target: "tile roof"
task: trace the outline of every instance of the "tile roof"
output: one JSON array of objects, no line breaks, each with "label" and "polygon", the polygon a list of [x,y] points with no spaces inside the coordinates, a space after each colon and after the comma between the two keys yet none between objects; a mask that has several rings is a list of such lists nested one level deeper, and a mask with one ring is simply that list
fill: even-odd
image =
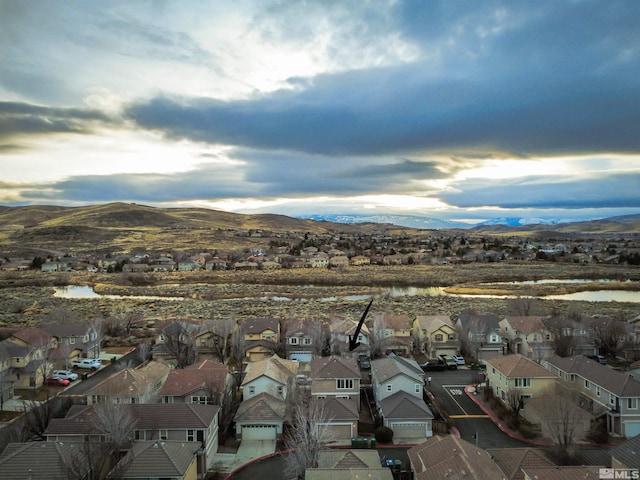
[{"label": "tile roof", "polygon": [[336,356],[330,356],[328,357],[320,357],[312,359],[311,364],[311,378],[316,379],[358,378],[362,377],[356,360],[351,358]]},{"label": "tile roof", "polygon": [[4,480],[22,480],[26,479],[37,480],[67,480],[71,473],[63,467],[66,462],[73,463],[75,471],[79,471],[79,464],[84,462],[87,472],[90,466],[88,460],[90,456],[87,449],[92,447],[86,444],[71,442],[56,442],[51,441],[47,442],[9,443],[0,456],[0,477]]},{"label": "tile roof", "polygon": [[[157,429],[178,430],[190,428],[195,429],[207,428],[215,419],[219,410],[219,406],[183,403],[174,403],[172,404],[119,404],[118,407],[130,410],[136,421],[136,430],[146,429],[153,430]],[[64,418],[52,419],[44,434],[46,436],[63,435],[96,434],[93,410],[101,405],[84,406],[80,405],[73,405]]]},{"label": "tile roof", "polygon": [[577,374],[610,392],[620,397],[636,397],[640,396],[640,382],[626,373],[620,372],[582,355],[571,357],[560,357],[555,355],[542,362],[546,365],[551,365],[565,372]]},{"label": "tile roof", "polygon": [[622,463],[628,468],[640,468],[640,435],[636,436],[624,441],[612,449],[610,450],[611,456]]},{"label": "tile roof", "polygon": [[183,396],[203,388],[209,389],[220,392],[224,391],[227,382],[228,374],[228,367],[224,364],[207,360],[189,366],[183,369],[174,369],[170,371],[161,391],[161,395],[172,396]]},{"label": "tile roof", "polygon": [[534,361],[520,354],[511,354],[485,360],[487,364],[493,367],[507,377],[532,378],[556,378],[556,376]]},{"label": "tile roof", "polygon": [[498,480],[506,478],[487,452],[453,435],[432,437],[422,444],[413,447],[408,450],[408,455],[415,474],[415,480],[426,480],[450,478],[458,478],[485,480]]},{"label": "tile roof", "polygon": [[298,364],[297,362],[280,358],[276,353],[272,356],[263,360],[249,363],[246,368],[245,376],[242,382],[243,386],[251,382],[260,377],[265,376],[283,385],[287,385],[289,379],[293,377],[297,374]]},{"label": "tile roof", "polygon": [[382,414],[385,419],[403,419],[407,420],[412,419],[428,420],[434,418],[434,416],[424,401],[404,391],[400,391],[393,394],[380,402]]},{"label": "tile roof", "polygon": [[263,421],[284,421],[286,412],[286,402],[265,392],[263,392],[241,403],[234,418],[236,422]]},{"label": "tile roof", "polygon": [[200,442],[166,441],[136,441],[114,471],[118,474],[117,478],[144,478],[159,477],[180,478],[184,476],[192,462],[196,457],[196,453],[201,446]]},{"label": "tile roof", "polygon": [[373,360],[371,363],[371,376],[379,382],[385,382],[399,375],[403,375],[415,379],[421,383],[422,383],[425,374],[415,361],[411,361],[398,356],[393,355],[381,359]]},{"label": "tile roof", "polygon": [[505,319],[514,330],[520,333],[529,334],[543,330],[546,328],[540,316],[509,316],[505,318]]},{"label": "tile roof", "polygon": [[86,395],[127,396],[143,396],[153,389],[156,384],[165,380],[171,371],[170,367],[164,363],[151,361],[136,368],[127,368],[112,375],[86,391]]},{"label": "tile roof", "polygon": [[545,467],[556,465],[548,459],[541,450],[534,448],[524,448],[509,448],[487,449],[487,451],[492,457],[494,461],[506,476],[510,480],[523,480],[524,476],[521,469],[524,467]]}]

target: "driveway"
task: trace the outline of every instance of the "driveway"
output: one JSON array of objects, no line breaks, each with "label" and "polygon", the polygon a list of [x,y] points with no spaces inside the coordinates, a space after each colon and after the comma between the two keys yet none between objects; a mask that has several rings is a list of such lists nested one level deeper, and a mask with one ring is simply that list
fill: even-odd
[{"label": "driveway", "polygon": [[276,448],[276,440],[243,440],[240,445],[236,454],[239,460],[245,460],[241,463],[246,463],[252,460],[275,452]]}]

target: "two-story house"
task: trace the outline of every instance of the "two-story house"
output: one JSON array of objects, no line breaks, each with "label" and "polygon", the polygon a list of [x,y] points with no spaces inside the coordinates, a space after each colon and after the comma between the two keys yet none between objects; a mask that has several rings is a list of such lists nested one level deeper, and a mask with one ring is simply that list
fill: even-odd
[{"label": "two-story house", "polygon": [[6,376],[6,380],[12,383],[14,388],[23,388],[36,387],[42,384],[45,379],[55,367],[52,358],[52,353],[57,347],[57,343],[54,337],[44,330],[37,328],[27,328],[15,332],[6,340],[5,349],[10,356],[10,367]]},{"label": "two-story house", "polygon": [[508,348],[511,353],[520,354],[524,355],[538,362],[553,354],[554,349],[552,333],[546,327],[540,316],[509,316],[499,321],[501,335],[508,340]]},{"label": "two-story house", "polygon": [[75,323],[60,323],[56,324],[50,324],[39,327],[56,339],[57,347],[54,353],[54,357],[57,368],[61,368],[68,369],[73,361],[79,360],[81,358],[95,358],[99,357],[100,351],[100,347],[97,333],[91,325]]},{"label": "two-story house", "polygon": [[557,376],[575,387],[582,397],[582,406],[598,419],[606,415],[608,434],[630,438],[640,433],[640,382],[626,373],[620,372],[587,357],[581,355],[563,358],[554,355],[543,361],[544,367],[552,374]]},{"label": "two-story house", "polygon": [[159,361],[168,363],[181,368],[194,362],[195,358],[194,337],[199,332],[200,326],[199,322],[184,320],[181,320],[169,323],[159,330],[155,337],[152,353],[153,359]]},{"label": "two-story house", "polygon": [[374,326],[379,324],[382,328],[381,337],[382,335],[382,347],[385,354],[394,353],[398,355],[404,355],[408,356],[411,352],[413,348],[412,325],[411,319],[406,315],[384,315],[379,322],[374,321]]},{"label": "two-story house", "polygon": [[511,401],[515,398],[524,404],[526,399],[541,396],[553,388],[556,381],[556,376],[534,361],[520,354],[511,354],[486,360],[486,371],[487,387],[492,390],[493,395],[509,407]]},{"label": "two-story house", "polygon": [[245,346],[245,359],[249,362],[253,362],[265,359],[274,354],[280,341],[280,324],[278,320],[274,318],[247,318],[242,325],[242,331],[244,336]]},{"label": "two-story house", "polygon": [[308,364],[313,358],[321,353],[325,346],[325,341],[329,339],[324,325],[319,320],[309,321],[296,320],[290,323],[287,327],[285,335],[285,346],[287,358]]},{"label": "two-story house", "polygon": [[191,403],[217,405],[222,406],[229,398],[234,383],[226,365],[208,360],[204,360],[184,368],[171,370],[160,392],[162,403]]},{"label": "two-story house", "polygon": [[156,403],[160,398],[160,392],[171,370],[169,366],[160,362],[152,361],[135,368],[126,368],[115,373],[86,390],[87,404],[102,403],[114,403],[118,404],[137,403]]},{"label": "two-story house", "polygon": [[348,442],[357,435],[360,406],[360,371],[355,358],[331,356],[314,358],[311,362],[311,373],[312,385],[311,390],[312,400],[324,414],[327,418],[325,425],[337,444]]},{"label": "two-story house", "polygon": [[286,402],[296,385],[295,381],[298,367],[298,362],[282,359],[275,354],[267,359],[249,363],[242,384],[243,401],[239,407],[234,418],[236,425],[236,438],[244,440],[275,440],[282,435],[283,425],[286,419]]},{"label": "two-story house", "polygon": [[357,358],[361,355],[370,355],[370,333],[366,324],[362,324],[356,340],[360,344],[353,350],[349,350],[349,338],[354,336],[359,325],[359,321],[351,319],[336,319],[329,324],[330,334],[330,345],[332,353]]},{"label": "two-story house", "polygon": [[436,358],[440,355],[451,357],[456,354],[460,354],[460,342],[458,332],[449,317],[445,315],[428,315],[426,316],[417,316],[413,323],[414,334],[420,341],[420,350],[424,352],[430,358]]},{"label": "two-story house", "polygon": [[503,355],[505,353],[506,343],[501,334],[498,318],[494,315],[464,312],[457,319],[455,324],[460,336],[462,352],[465,356],[476,359],[479,363],[487,359]]},{"label": "two-story house", "polygon": [[371,361],[371,371],[373,391],[378,411],[383,420],[383,424],[394,431],[394,443],[418,443],[433,435],[432,427],[433,415],[423,399],[424,373],[418,364],[413,360],[394,355]]},{"label": "two-story house", "polygon": [[[107,407],[113,409],[123,409],[124,415],[132,416],[132,442],[153,440],[164,441],[199,442],[200,446],[198,453],[198,475],[203,476],[213,465],[214,456],[218,448],[218,406],[186,403],[156,404],[128,404],[114,405]],[[52,419],[44,433],[45,438],[49,441],[64,442],[81,442],[91,438],[100,439],[108,435],[96,420],[97,409],[104,409],[105,405],[96,404],[87,406],[79,405],[72,406],[65,417]]]}]

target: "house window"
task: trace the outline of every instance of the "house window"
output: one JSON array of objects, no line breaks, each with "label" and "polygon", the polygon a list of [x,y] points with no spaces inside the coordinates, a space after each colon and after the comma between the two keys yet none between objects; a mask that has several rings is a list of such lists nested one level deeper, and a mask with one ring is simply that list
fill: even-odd
[{"label": "house window", "polygon": [[421,385],[419,384],[415,384],[415,393],[421,393]]},{"label": "house window", "polygon": [[627,404],[627,408],[631,410],[636,410],[638,407],[638,399],[636,398],[628,398]]},{"label": "house window", "polygon": [[448,340],[455,340],[456,338],[455,334],[449,334],[448,336]]},{"label": "house window", "polygon": [[282,396],[284,392],[284,387],[282,386],[277,386],[277,394],[280,396]]},{"label": "house window", "polygon": [[145,430],[135,430],[134,435],[135,440],[145,440],[146,438],[145,434]]},{"label": "house window", "polygon": [[290,337],[289,342],[292,345],[298,345],[299,343],[299,339],[296,337]]},{"label": "house window", "polygon": [[336,382],[337,389],[352,389],[354,388],[354,384],[353,379],[337,379]]},{"label": "house window", "polygon": [[391,384],[387,384],[387,392],[392,392],[392,386]]},{"label": "house window", "polygon": [[611,405],[615,405],[616,403],[616,397],[612,394],[610,392],[610,399],[609,401]]},{"label": "house window", "polygon": [[358,338],[358,342],[364,342],[365,340],[364,336],[362,335],[364,334],[359,334]]},{"label": "house window", "polygon": [[159,439],[162,440],[167,440],[168,438],[168,430],[164,429],[160,429],[162,430],[159,430]]},{"label": "house window", "polygon": [[600,392],[600,387],[598,386],[596,386],[596,394],[599,398],[600,397],[601,391]]},{"label": "house window", "polygon": [[186,441],[195,441],[195,430],[193,429],[188,429],[186,432]]},{"label": "house window", "polygon": [[74,338],[76,337],[72,337],[69,339],[69,343],[71,344],[75,344],[76,339]]},{"label": "house window", "polygon": [[443,335],[441,334],[436,334],[435,337],[435,341],[440,342],[444,341],[443,340]]},{"label": "house window", "polygon": [[131,402],[129,403],[134,404],[139,403],[138,399],[136,398],[138,397],[131,397]]},{"label": "house window", "polygon": [[200,340],[200,344],[203,345],[207,344],[206,343],[206,338],[201,338]]},{"label": "house window", "polygon": [[586,380],[584,382],[585,389],[590,390],[590,384],[589,380],[584,379]]},{"label": "house window", "polygon": [[250,395],[254,395],[255,393],[255,386],[250,386],[249,389],[249,393]]},{"label": "house window", "polygon": [[191,396],[191,403],[194,404],[200,404],[205,405],[209,404],[209,400],[207,396],[200,396],[194,395],[196,396]]},{"label": "house window", "polygon": [[490,338],[490,343],[498,343],[498,336],[496,335],[491,335]]},{"label": "house window", "polygon": [[303,339],[303,344],[306,345],[311,345],[312,343],[312,338],[309,338],[307,337]]},{"label": "house window", "polygon": [[174,403],[174,399],[173,396],[163,396],[163,403],[167,404],[172,403]]},{"label": "house window", "polygon": [[574,374],[570,374],[570,380],[571,382],[575,382],[576,379],[576,375]]},{"label": "house window", "polygon": [[348,395],[336,395],[336,398],[343,399],[350,399],[350,396]]},{"label": "house window", "polygon": [[551,340],[551,336],[550,334],[546,334],[546,340],[549,341]]}]

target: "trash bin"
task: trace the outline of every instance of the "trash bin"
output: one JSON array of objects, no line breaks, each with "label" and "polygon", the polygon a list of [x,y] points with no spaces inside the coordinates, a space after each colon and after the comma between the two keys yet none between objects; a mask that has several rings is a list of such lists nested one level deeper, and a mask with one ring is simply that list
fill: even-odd
[{"label": "trash bin", "polygon": [[88,373],[82,373],[81,375],[81,379],[84,380],[88,379]]},{"label": "trash bin", "polygon": [[370,447],[371,449],[375,449],[376,447],[376,443],[377,443],[375,438],[371,438],[370,441]]},{"label": "trash bin", "polygon": [[357,440],[356,438],[352,438],[351,441],[351,447],[355,449],[356,447],[357,449]]}]

